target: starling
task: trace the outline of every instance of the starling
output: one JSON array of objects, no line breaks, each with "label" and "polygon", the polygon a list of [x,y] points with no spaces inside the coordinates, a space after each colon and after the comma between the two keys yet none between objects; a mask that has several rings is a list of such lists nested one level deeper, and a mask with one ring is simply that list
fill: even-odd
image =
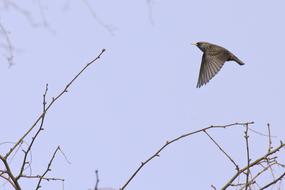
[{"label": "starling", "polygon": [[199,88],[209,82],[219,71],[222,67],[226,61],[234,61],[238,63],[240,65],[244,65],[244,63],[232,53],[228,50],[220,46],[206,42],[198,42],[192,44],[195,45],[203,52],[202,61],[200,68],[200,70],[198,82],[196,87]]}]

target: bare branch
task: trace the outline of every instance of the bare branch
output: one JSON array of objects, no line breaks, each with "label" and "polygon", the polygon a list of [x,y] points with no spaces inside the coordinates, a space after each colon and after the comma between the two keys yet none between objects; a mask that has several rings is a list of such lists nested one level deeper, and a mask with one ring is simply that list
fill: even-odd
[{"label": "bare branch", "polygon": [[245,123],[233,123],[228,125],[216,126],[211,126],[198,130],[197,130],[193,132],[187,133],[171,140],[170,141],[166,141],[166,143],[160,148],[151,156],[145,161],[143,162],[141,162],[141,164],[135,171],[122,187],[119,189],[121,190],[125,189],[128,185],[134,178],[142,168],[152,160],[157,157],[159,157],[160,152],[164,149],[171,144],[184,138],[192,135],[195,134],[206,131],[207,130],[215,128],[227,128],[235,126],[243,126],[247,124],[252,124],[255,122],[247,122]]},{"label": "bare branch", "polygon": [[[5,156],[0,155],[0,159],[4,165],[4,169],[0,170],[0,177],[7,181],[13,186],[15,190],[21,190],[20,186],[19,181],[21,177],[26,178],[34,178],[38,177],[39,180],[36,189],[40,189],[42,180],[58,180],[61,178],[49,178],[44,176],[50,171],[51,165],[54,159],[57,152],[60,151],[68,163],[70,163],[67,158],[63,151],[58,147],[55,151],[50,161],[46,170],[42,175],[26,177],[28,176],[24,174],[25,166],[31,164],[27,160],[28,155],[31,151],[33,145],[39,134],[43,130],[43,126],[46,114],[49,109],[63,94],[67,92],[69,88],[78,77],[93,63],[100,58],[100,56],[105,52],[104,48],[98,55],[95,59],[85,65],[77,74],[65,87],[56,97],[52,98],[52,100],[48,105],[46,101],[46,97],[48,89],[48,85],[46,85],[45,91],[43,95],[43,109],[42,113],[35,122],[30,128],[12,147],[6,154]],[[24,154],[23,160],[20,166],[19,172],[17,176],[14,175],[9,164],[7,160],[11,158],[12,152],[17,153],[21,146],[20,146],[24,141],[24,137],[25,139],[40,121],[39,127],[28,146],[27,151],[23,150]]]},{"label": "bare branch", "polygon": [[[268,130],[268,152],[271,152],[269,151],[273,148],[272,145],[272,141],[271,134],[270,125],[268,122],[267,126]],[[275,178],[274,173],[272,167],[270,165],[269,160],[267,160],[267,163],[270,169],[271,174],[273,178],[274,180]]]},{"label": "bare branch", "polygon": [[86,65],[69,83],[66,86],[56,97],[53,97],[52,101],[47,105],[45,109],[42,113],[37,119],[34,123],[27,131],[16,143],[9,151],[5,156],[4,158],[6,159],[15,149],[23,140],[34,128],[38,123],[44,116],[50,108],[61,96],[67,92],[68,92],[68,89],[77,78],[93,63],[99,59],[101,55],[105,52],[105,49],[103,49],[95,59],[94,59],[88,63]]}]

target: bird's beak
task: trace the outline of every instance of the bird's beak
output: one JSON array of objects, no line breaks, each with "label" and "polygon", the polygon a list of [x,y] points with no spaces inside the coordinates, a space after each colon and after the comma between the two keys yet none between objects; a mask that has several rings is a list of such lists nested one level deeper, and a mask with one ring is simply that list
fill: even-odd
[{"label": "bird's beak", "polygon": [[197,46],[197,43],[190,43],[193,45]]}]

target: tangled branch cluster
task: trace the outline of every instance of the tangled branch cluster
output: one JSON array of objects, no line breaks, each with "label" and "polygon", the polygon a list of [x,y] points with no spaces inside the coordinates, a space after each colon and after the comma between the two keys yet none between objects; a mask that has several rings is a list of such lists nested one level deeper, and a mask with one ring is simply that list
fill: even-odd
[{"label": "tangled branch cluster", "polygon": [[[167,147],[172,144],[180,140],[191,136],[195,134],[202,133],[206,134],[209,138],[218,148],[233,165],[236,171],[234,175],[226,182],[224,186],[219,189],[225,190],[230,187],[234,187],[239,190],[258,189],[262,190],[275,185],[280,184],[285,175],[285,166],[283,162],[279,161],[279,156],[277,153],[282,150],[284,155],[285,144],[281,140],[279,146],[273,147],[272,142],[272,138],[269,123],[268,126],[268,148],[265,154],[259,157],[254,160],[250,158],[250,150],[249,137],[248,133],[250,129],[250,125],[254,124],[254,122],[248,122],[244,123],[235,123],[227,125],[217,126],[212,126],[201,129],[193,132],[187,133],[178,137],[168,141],[161,147],[151,156],[147,160],[143,161],[140,165],[126,182],[119,190],[124,190],[128,185],[136,176],[143,168],[146,165],[155,158],[159,157],[161,152]],[[223,129],[230,128],[237,126],[241,126],[245,128],[244,136],[245,142],[246,155],[247,165],[240,167],[237,163],[222,147],[209,133],[210,130],[217,129]],[[273,177],[266,180],[261,177],[269,174]],[[284,172],[278,175],[274,171],[282,169],[280,170]],[[210,185],[213,189],[217,189],[214,185]]]}]

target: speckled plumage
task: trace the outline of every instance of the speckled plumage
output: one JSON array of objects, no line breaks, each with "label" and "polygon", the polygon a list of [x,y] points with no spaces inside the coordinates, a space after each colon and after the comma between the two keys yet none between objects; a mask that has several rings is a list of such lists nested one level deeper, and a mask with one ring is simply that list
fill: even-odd
[{"label": "speckled plumage", "polygon": [[220,70],[226,61],[234,61],[238,63],[240,65],[244,65],[244,63],[228,50],[220,46],[206,42],[198,42],[193,45],[195,45],[203,52],[202,61],[200,68],[199,78],[198,79],[197,88],[199,88],[204,85],[208,83]]}]

